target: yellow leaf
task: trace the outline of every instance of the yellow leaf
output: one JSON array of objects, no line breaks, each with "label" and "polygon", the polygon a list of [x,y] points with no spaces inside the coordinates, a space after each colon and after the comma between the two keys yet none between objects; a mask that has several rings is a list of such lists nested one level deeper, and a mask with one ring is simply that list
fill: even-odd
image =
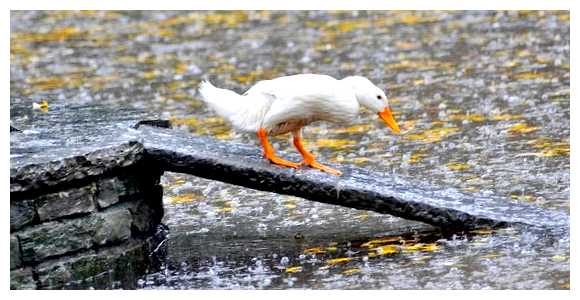
[{"label": "yellow leaf", "polygon": [[185,63],[178,63],[175,67],[175,73],[178,74],[183,74],[187,71],[188,67],[189,66]]},{"label": "yellow leaf", "polygon": [[370,161],[370,159],[366,157],[356,157],[351,160],[352,162],[353,163],[358,165]]},{"label": "yellow leaf", "polygon": [[439,248],[440,247],[435,244],[427,244],[419,243],[417,244],[406,246],[403,247],[403,251],[406,252],[424,251],[429,252],[435,251],[439,249]]},{"label": "yellow leaf", "polygon": [[288,203],[283,206],[286,207],[288,209],[295,209],[296,207],[296,205],[291,203]]},{"label": "yellow leaf", "polygon": [[151,80],[157,77],[158,73],[158,71],[156,70],[149,70],[151,71],[146,71],[141,74],[142,79]]},{"label": "yellow leaf", "polygon": [[451,162],[444,165],[449,169],[455,171],[462,171],[470,168],[471,167],[469,164],[456,162]]},{"label": "yellow leaf", "polygon": [[356,141],[341,139],[319,139],[316,141],[316,145],[321,148],[339,148],[347,146],[356,144]]},{"label": "yellow leaf", "polygon": [[538,127],[531,127],[524,123],[517,123],[519,124],[512,125],[508,130],[509,133],[513,134],[524,133],[528,133],[533,132],[539,129]]},{"label": "yellow leaf", "polygon": [[352,258],[337,258],[333,259],[329,259],[327,262],[328,265],[335,265],[340,263],[344,263],[348,262],[352,260]]},{"label": "yellow leaf", "polygon": [[386,255],[395,253],[399,252],[399,246],[395,245],[385,245],[387,246],[383,246],[372,249],[375,250],[377,255]]},{"label": "yellow leaf", "polygon": [[406,15],[401,18],[401,22],[408,25],[413,25],[418,23],[420,19],[419,17],[412,15]]},{"label": "yellow leaf", "polygon": [[490,118],[491,120],[496,121],[506,121],[511,120],[520,119],[524,116],[520,115],[502,114],[500,115],[495,115]]},{"label": "yellow leaf", "polygon": [[373,126],[369,124],[359,124],[361,125],[356,125],[344,128],[340,128],[333,130],[331,130],[335,133],[365,133],[371,130]]},{"label": "yellow leaf", "polygon": [[322,254],[327,252],[320,247],[316,247],[312,248],[308,248],[304,250],[304,253],[307,254]]},{"label": "yellow leaf", "polygon": [[552,260],[558,262],[564,261],[568,260],[568,256],[567,256],[556,255],[552,257]]},{"label": "yellow leaf", "polygon": [[329,247],[325,248],[326,251],[329,252],[337,252],[337,247]]},{"label": "yellow leaf", "polygon": [[222,212],[224,213],[231,212],[235,209],[231,207],[224,207],[220,209],[218,209],[218,212]]},{"label": "yellow leaf", "polygon": [[288,273],[295,273],[300,272],[302,271],[302,267],[298,266],[294,267],[290,267],[286,268],[285,272]]},{"label": "yellow leaf", "polygon": [[193,194],[182,194],[184,195],[180,195],[169,197],[169,202],[172,204],[177,204],[193,202],[193,201],[201,199],[201,195]]},{"label": "yellow leaf", "polygon": [[423,158],[427,156],[427,155],[423,153],[416,152],[414,153],[413,153],[407,162],[411,164],[414,163],[416,163],[423,159]]},{"label": "yellow leaf", "polygon": [[353,269],[348,269],[342,272],[342,274],[346,275],[350,275],[361,272],[359,268],[351,268]]},{"label": "yellow leaf", "polygon": [[435,128],[426,130],[421,133],[415,134],[406,135],[405,138],[414,141],[420,141],[428,143],[439,142],[445,137],[453,133],[458,131],[458,128],[454,127],[450,127],[446,128]]},{"label": "yellow leaf", "polygon": [[386,237],[384,238],[374,239],[362,244],[361,247],[373,248],[374,247],[377,245],[387,244],[388,243],[397,242],[401,240],[401,237]]},{"label": "yellow leaf", "polygon": [[356,216],[355,217],[355,218],[363,220],[365,220],[369,217],[368,213],[362,213]]},{"label": "yellow leaf", "polygon": [[11,40],[17,40],[21,42],[51,42],[60,41],[60,42],[79,37],[85,34],[75,27],[63,27],[61,28],[56,28],[51,31],[46,33],[30,32],[21,33],[17,33],[11,36]]},{"label": "yellow leaf", "polygon": [[474,122],[481,122],[485,120],[485,117],[479,114],[454,114],[449,116],[449,120],[456,121],[461,121],[466,120]]},{"label": "yellow leaf", "polygon": [[521,201],[533,202],[536,199],[531,195],[511,195],[511,198],[514,199]]},{"label": "yellow leaf", "polygon": [[434,243],[429,243],[431,244],[425,244],[421,249],[421,251],[427,252],[431,252],[439,250],[439,246],[438,245]]},{"label": "yellow leaf", "polygon": [[523,73],[518,73],[514,75],[514,77],[515,79],[530,80],[544,77],[545,76],[541,73],[533,72],[521,72]]},{"label": "yellow leaf", "polygon": [[170,121],[173,126],[184,125],[193,127],[197,127],[201,124],[200,123],[195,117],[192,117],[188,118],[170,118]]}]

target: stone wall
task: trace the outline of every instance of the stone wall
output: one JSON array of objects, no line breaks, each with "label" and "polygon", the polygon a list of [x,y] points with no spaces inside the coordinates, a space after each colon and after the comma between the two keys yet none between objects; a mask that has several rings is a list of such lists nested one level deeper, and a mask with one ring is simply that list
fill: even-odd
[{"label": "stone wall", "polygon": [[70,181],[56,187],[50,194],[31,196],[24,194],[12,193],[10,201],[10,249],[11,289],[112,288],[133,288],[137,278],[142,275],[153,265],[151,254],[159,242],[159,236],[155,235],[163,215],[162,198],[162,189],[159,183],[161,171],[142,162],[132,166],[121,168],[95,177],[74,181]]}]

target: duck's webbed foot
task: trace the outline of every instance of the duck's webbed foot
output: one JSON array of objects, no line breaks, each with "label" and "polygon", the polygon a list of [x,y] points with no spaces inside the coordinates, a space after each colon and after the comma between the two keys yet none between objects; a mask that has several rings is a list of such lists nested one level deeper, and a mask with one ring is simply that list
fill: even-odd
[{"label": "duck's webbed foot", "polygon": [[338,170],[324,165],[316,161],[314,155],[304,148],[301,139],[300,131],[295,131],[293,134],[293,142],[295,146],[300,153],[303,157],[303,162],[301,163],[311,167],[337,176],[341,176],[342,172]]},{"label": "duck's webbed foot", "polygon": [[296,163],[280,158],[275,155],[274,149],[269,142],[267,138],[267,134],[265,129],[260,128],[257,134],[261,144],[264,150],[264,157],[274,164],[286,167],[293,168],[297,168],[302,164]]}]

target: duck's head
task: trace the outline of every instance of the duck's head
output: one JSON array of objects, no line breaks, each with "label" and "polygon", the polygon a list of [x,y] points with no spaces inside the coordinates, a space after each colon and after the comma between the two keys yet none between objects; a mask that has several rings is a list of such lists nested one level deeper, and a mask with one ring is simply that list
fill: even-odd
[{"label": "duck's head", "polygon": [[366,78],[361,76],[350,76],[343,79],[346,82],[354,89],[358,101],[360,105],[365,107],[375,113],[396,133],[400,133],[400,129],[391,112],[388,100],[383,90],[379,88]]}]

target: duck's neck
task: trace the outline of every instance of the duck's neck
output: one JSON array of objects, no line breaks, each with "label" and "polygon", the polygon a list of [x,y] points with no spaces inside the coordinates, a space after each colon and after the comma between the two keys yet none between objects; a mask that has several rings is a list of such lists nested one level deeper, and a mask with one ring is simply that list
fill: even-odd
[{"label": "duck's neck", "polygon": [[361,76],[349,76],[339,80],[342,82],[347,86],[348,86],[353,89],[354,92],[357,98],[358,99],[359,99],[360,91],[358,82],[360,82],[361,78]]}]

